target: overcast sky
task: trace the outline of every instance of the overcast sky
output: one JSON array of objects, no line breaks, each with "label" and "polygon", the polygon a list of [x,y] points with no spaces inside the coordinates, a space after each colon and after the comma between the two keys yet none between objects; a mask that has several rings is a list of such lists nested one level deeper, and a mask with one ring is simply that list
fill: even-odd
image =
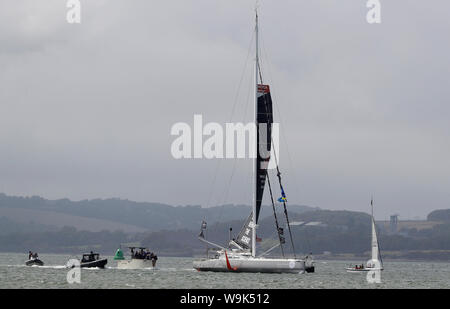
[{"label": "overcast sky", "polygon": [[[67,197],[74,200],[115,197],[180,205],[197,204],[204,206],[226,203],[251,203],[251,164],[249,160],[173,160],[170,149],[175,137],[170,135],[170,128],[177,122],[193,123],[193,114],[202,114],[204,122],[251,121],[251,106],[248,99],[252,73],[251,57],[246,61],[252,37],[255,1],[205,0],[156,1],[82,0],[81,24],[67,24],[65,0],[1,0],[0,5],[0,191],[10,195],[38,195],[52,199]],[[271,86],[275,109],[275,121],[281,122],[282,135],[280,163],[289,202],[331,209],[369,211],[370,196],[374,195],[378,220],[398,212],[403,219],[426,216],[431,210],[450,207],[450,40],[450,1],[434,0],[432,5],[424,0],[382,1],[382,24],[366,23],[366,1],[296,0],[261,0],[260,9],[263,78]]]}]

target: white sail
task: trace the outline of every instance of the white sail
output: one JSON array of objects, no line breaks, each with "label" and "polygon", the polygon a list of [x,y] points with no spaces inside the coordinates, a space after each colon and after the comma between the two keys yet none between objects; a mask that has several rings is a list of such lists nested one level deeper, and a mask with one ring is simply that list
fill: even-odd
[{"label": "white sail", "polygon": [[372,219],[371,217],[372,223],[372,239],[371,243],[372,251],[372,255],[370,264],[372,264],[368,267],[377,268],[383,268],[382,264],[380,261],[381,257],[380,254],[379,243],[378,243],[376,227],[374,215],[373,210],[373,198],[371,201],[372,215]]},{"label": "white sail", "polygon": [[371,201],[372,215],[371,214],[372,227],[371,250],[371,259],[366,263],[366,267],[363,265],[358,265],[347,268],[347,272],[364,272],[376,270],[383,270],[383,268],[381,256],[377,237],[376,226],[373,211],[373,198]]},{"label": "white sail", "polygon": [[377,237],[376,228],[375,222],[373,216],[372,218],[372,259],[373,261],[378,260],[379,256],[379,250]]}]

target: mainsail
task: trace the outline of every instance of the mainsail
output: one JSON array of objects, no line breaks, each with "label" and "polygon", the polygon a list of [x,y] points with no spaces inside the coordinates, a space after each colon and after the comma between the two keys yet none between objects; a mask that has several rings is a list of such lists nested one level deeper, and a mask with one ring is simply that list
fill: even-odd
[{"label": "mainsail", "polygon": [[382,258],[380,252],[379,243],[377,238],[376,225],[373,212],[373,199],[371,200],[372,214],[372,219],[371,217],[372,225],[372,239],[371,243],[372,251],[372,263],[380,263],[380,267],[383,268],[383,263]]},{"label": "mainsail", "polygon": [[379,250],[377,237],[375,221],[374,220],[372,216],[372,260],[378,260],[379,256]]},{"label": "mainsail", "polygon": [[256,177],[256,218],[255,222],[258,222],[266,179],[268,165],[270,160],[271,144],[272,139],[271,135],[273,119],[272,106],[272,101],[270,93],[270,89],[268,85],[264,85],[258,84],[257,99],[257,110],[256,129],[257,138]]}]

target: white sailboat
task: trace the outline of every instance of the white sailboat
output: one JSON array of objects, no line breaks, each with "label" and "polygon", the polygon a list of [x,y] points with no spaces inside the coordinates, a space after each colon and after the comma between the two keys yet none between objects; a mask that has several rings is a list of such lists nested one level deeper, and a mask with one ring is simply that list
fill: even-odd
[{"label": "white sailboat", "polygon": [[356,265],[353,267],[348,267],[346,272],[364,272],[378,270],[383,270],[383,266],[382,259],[379,247],[374,216],[373,209],[373,198],[371,201],[371,208],[372,212],[371,216],[372,226],[371,252],[371,258],[366,264]]},{"label": "white sailboat", "polygon": [[[236,239],[230,241],[227,247],[218,245],[206,240],[203,233],[206,228],[206,222],[203,222],[199,240],[214,246],[216,250],[214,255],[193,262],[193,267],[199,271],[230,272],[251,272],[274,273],[300,273],[314,271],[314,263],[311,258],[300,259],[296,257],[286,207],[287,200],[281,182],[281,174],[277,166],[277,175],[282,196],[279,200],[284,206],[285,214],[294,253],[293,259],[284,257],[283,245],[285,241],[283,229],[279,227],[274,207],[274,213],[279,240],[279,244],[257,257],[256,246],[257,238],[256,233],[263,192],[267,181],[272,199],[272,206],[274,202],[267,168],[270,157],[270,149],[273,142],[271,134],[271,125],[273,121],[272,108],[272,102],[269,85],[263,85],[259,66],[258,43],[258,15],[256,11],[256,24],[255,28],[256,40],[255,75],[254,109],[255,109],[256,139],[255,149],[257,154],[254,160],[253,177],[253,194],[252,211]],[[267,258],[262,256],[280,245],[283,257],[278,258]],[[264,145],[268,152],[264,157],[260,157],[260,144]],[[262,123],[266,125],[263,129],[258,126]],[[267,133],[262,139],[260,133]]]}]

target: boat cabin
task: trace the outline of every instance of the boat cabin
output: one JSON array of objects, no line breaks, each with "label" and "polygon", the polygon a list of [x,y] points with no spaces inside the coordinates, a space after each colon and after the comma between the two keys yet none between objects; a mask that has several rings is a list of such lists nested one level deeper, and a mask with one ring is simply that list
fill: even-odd
[{"label": "boat cabin", "polygon": [[157,259],[156,255],[147,248],[143,247],[128,247],[130,250],[131,255],[132,259],[137,259],[152,260]]},{"label": "boat cabin", "polygon": [[99,260],[99,255],[100,254],[91,252],[92,253],[87,253],[83,254],[81,262],[83,263],[88,262]]}]

